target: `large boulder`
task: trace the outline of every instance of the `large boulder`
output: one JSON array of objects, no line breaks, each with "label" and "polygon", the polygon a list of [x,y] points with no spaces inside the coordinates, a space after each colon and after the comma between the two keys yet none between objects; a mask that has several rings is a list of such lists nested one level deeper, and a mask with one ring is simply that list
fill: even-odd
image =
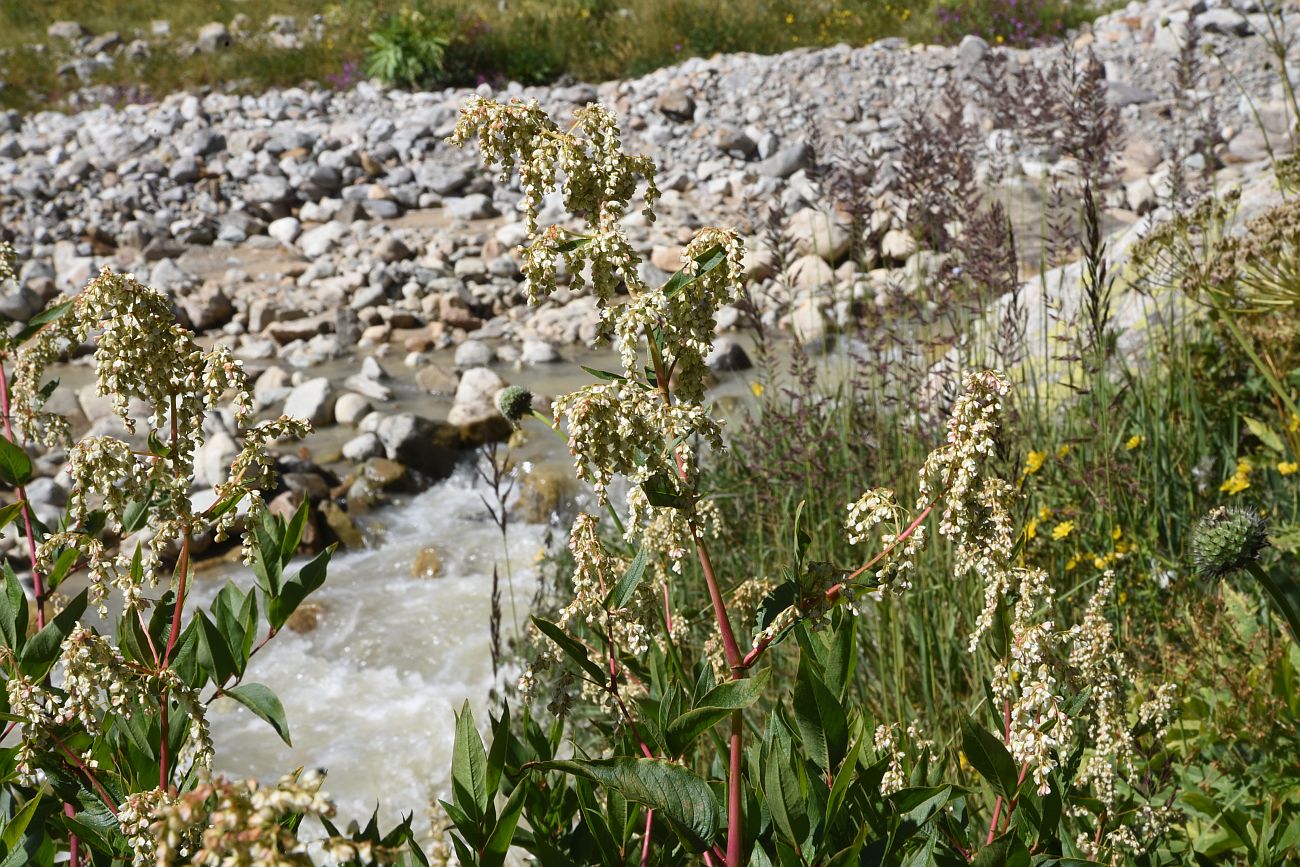
[{"label": "large boulder", "polygon": [[334,408],[336,397],[332,386],[328,378],[318,377],[306,381],[292,389],[284,402],[283,413],[292,417],[306,419],[317,427],[333,424],[334,418]]},{"label": "large boulder", "polygon": [[479,443],[508,439],[512,429],[510,424],[501,414],[496,405],[496,395],[507,385],[496,373],[486,367],[476,367],[465,371],[458,385],[448,417],[448,422],[459,429],[466,442]]},{"label": "large boulder", "polygon": [[388,458],[434,478],[443,478],[450,475],[458,458],[458,438],[453,430],[446,425],[412,413],[400,413],[382,418],[376,431]]}]

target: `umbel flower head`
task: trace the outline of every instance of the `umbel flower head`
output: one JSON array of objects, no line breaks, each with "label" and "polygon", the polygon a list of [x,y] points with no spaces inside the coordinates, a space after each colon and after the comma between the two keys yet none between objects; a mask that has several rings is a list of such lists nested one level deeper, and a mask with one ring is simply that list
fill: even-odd
[{"label": "umbel flower head", "polygon": [[1257,512],[1241,507],[1217,507],[1204,516],[1197,524],[1191,542],[1191,558],[1195,570],[1205,578],[1218,578],[1246,567],[1257,560],[1268,543],[1266,535],[1267,523]]},{"label": "umbel flower head", "polygon": [[507,386],[499,391],[496,396],[496,406],[501,415],[516,425],[521,419],[532,411],[533,395],[529,390],[521,386]]}]

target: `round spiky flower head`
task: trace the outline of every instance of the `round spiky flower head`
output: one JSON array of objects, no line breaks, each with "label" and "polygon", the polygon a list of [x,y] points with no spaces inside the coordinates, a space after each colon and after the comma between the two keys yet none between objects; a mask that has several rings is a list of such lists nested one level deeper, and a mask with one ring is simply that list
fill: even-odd
[{"label": "round spiky flower head", "polygon": [[533,394],[527,389],[520,386],[507,386],[499,391],[496,396],[496,405],[500,413],[508,420],[517,425],[520,420],[532,411]]},{"label": "round spiky flower head", "polygon": [[1191,542],[1191,555],[1193,566],[1205,578],[1218,578],[1248,566],[1257,560],[1263,548],[1267,546],[1266,522],[1256,511],[1239,507],[1217,507],[1204,516],[1197,524]]}]

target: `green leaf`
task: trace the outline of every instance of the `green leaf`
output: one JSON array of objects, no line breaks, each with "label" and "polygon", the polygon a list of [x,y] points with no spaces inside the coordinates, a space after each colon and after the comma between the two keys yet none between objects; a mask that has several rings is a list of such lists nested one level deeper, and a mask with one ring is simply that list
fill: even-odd
[{"label": "green leaf", "polygon": [[654,810],[698,852],[707,848],[717,836],[722,824],[722,811],[707,783],[687,768],[663,759],[621,757],[601,760],[548,761],[524,766],[544,770],[554,770],[590,779],[618,792],[629,800]]},{"label": "green leaf", "polygon": [[199,611],[197,615],[199,644],[198,651],[199,664],[210,674],[214,683],[220,687],[236,673],[237,669],[231,650],[226,638],[205,612]]},{"label": "green leaf", "polygon": [[807,654],[801,656],[793,702],[795,721],[809,758],[825,771],[830,772],[837,766],[847,750],[848,734],[847,717],[839,701],[813,670]]},{"label": "green leaf", "polygon": [[514,836],[525,802],[529,787],[525,781],[516,786],[502,808],[501,813],[490,834],[479,863],[481,867],[502,867]]},{"label": "green leaf", "polygon": [[20,500],[17,502],[0,507],[0,530],[12,523],[22,512],[26,501]]},{"label": "green leaf", "polygon": [[553,642],[598,683],[606,682],[607,675],[588,655],[586,647],[578,641],[570,636],[557,625],[534,615],[532,621],[535,627]]},{"label": "green leaf", "polygon": [[270,725],[288,746],[292,746],[289,729],[283,705],[276,695],[265,685],[258,683],[248,683],[225,690],[225,694],[236,700]]},{"label": "green leaf", "polygon": [[511,719],[508,701],[503,707],[501,716],[493,727],[492,742],[488,758],[486,776],[486,787],[490,797],[494,796],[498,790],[502,773],[505,765],[508,751],[513,738],[510,726]]},{"label": "green leaf", "polygon": [[6,852],[13,852],[22,839],[41,800],[41,792],[38,790],[34,797],[19,809],[4,827],[0,835],[0,843],[3,843]]},{"label": "green leaf", "polygon": [[147,439],[147,445],[150,453],[159,457],[166,458],[170,457],[172,453],[172,448],[161,441],[156,430],[150,430]]},{"label": "green leaf", "polygon": [[606,609],[615,611],[625,607],[644,577],[647,560],[646,548],[642,548],[637,553],[629,567],[608,595],[605,604]]},{"label": "green leaf", "polygon": [[1015,763],[1002,741],[970,718],[965,718],[962,724],[962,748],[971,766],[1005,798],[1014,798],[1018,787]]},{"label": "green leaf", "polygon": [[72,567],[80,557],[81,553],[77,548],[73,547],[62,551],[55,561],[46,577],[47,590],[52,590],[60,586],[69,573]]},{"label": "green leaf", "polygon": [[673,274],[665,284],[662,291],[665,297],[670,298],[677,294],[701,277],[714,269],[726,261],[726,253],[721,245],[716,244],[709,247],[696,256],[694,261],[698,268],[684,267]]},{"label": "green leaf", "polygon": [[21,651],[26,639],[28,619],[28,606],[25,590],[9,564],[6,560],[3,565],[4,581],[3,591],[0,595],[0,637],[6,646],[16,652]]},{"label": "green leaf", "polygon": [[806,797],[798,769],[792,766],[791,753],[782,750],[780,754],[770,756],[764,771],[763,793],[775,827],[789,845],[801,847],[811,828],[806,809]]},{"label": "green leaf", "polygon": [[454,801],[476,824],[486,815],[491,801],[487,788],[487,757],[467,699],[457,716],[451,773],[453,797]]},{"label": "green leaf", "polygon": [[15,488],[26,484],[32,478],[32,467],[31,460],[22,448],[16,445],[7,438],[0,435],[0,480]]},{"label": "green leaf", "polygon": [[337,546],[332,544],[310,561],[292,578],[282,584],[278,593],[272,594],[268,607],[268,618],[274,628],[279,630],[306,597],[322,585],[326,577],[328,563]]},{"label": "green leaf", "polygon": [[46,325],[60,318],[70,310],[74,302],[70,300],[48,308],[30,319],[25,327],[14,336],[14,344],[20,345],[28,341],[34,336]]},{"label": "green leaf", "polygon": [[657,474],[642,484],[642,489],[651,505],[662,508],[684,508],[690,504],[689,497],[679,493],[677,484],[667,474]]},{"label": "green leaf", "polygon": [[979,850],[971,863],[972,867],[1029,867],[1031,862],[1029,853],[1024,844],[1013,832],[1007,832]]},{"label": "green leaf", "polygon": [[582,370],[596,378],[604,381],[615,382],[622,382],[626,381],[626,377],[620,374],[615,373],[586,366],[581,366]]},{"label": "green leaf", "polygon": [[1280,436],[1265,423],[1257,419],[1243,415],[1242,417],[1251,433],[1268,449],[1280,455],[1285,455],[1287,450]]},{"label": "green leaf", "polygon": [[669,724],[665,733],[669,752],[673,755],[682,755],[698,737],[729,716],[735,710],[749,707],[761,696],[767,684],[771,670],[764,669],[755,677],[724,682],[711,690],[698,701],[694,708],[679,715]]},{"label": "green leaf", "polygon": [[142,499],[128,502],[122,513],[122,534],[129,536],[143,528],[147,520],[152,493],[152,486],[150,486],[149,495]]},{"label": "green leaf", "polygon": [[27,642],[20,655],[21,666],[25,674],[35,679],[43,678],[58,657],[63,640],[69,635],[86,609],[88,601],[88,590],[83,590],[50,622]]}]

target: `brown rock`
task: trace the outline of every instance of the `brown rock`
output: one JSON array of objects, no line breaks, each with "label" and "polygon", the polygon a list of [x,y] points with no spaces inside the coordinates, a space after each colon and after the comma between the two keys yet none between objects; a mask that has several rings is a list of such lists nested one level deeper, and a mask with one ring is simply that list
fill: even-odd
[{"label": "brown rock", "polygon": [[411,567],[411,576],[419,578],[432,578],[437,577],[442,573],[443,565],[441,557],[437,549],[432,546],[426,546],[419,551]]},{"label": "brown rock", "polygon": [[320,506],[320,511],[332,533],[345,548],[356,549],[365,547],[365,539],[363,534],[351,517],[347,512],[332,500],[324,500]]},{"label": "brown rock", "polygon": [[313,602],[305,602],[298,607],[286,622],[286,626],[295,633],[302,634],[313,632],[318,626],[324,612],[323,606]]}]

